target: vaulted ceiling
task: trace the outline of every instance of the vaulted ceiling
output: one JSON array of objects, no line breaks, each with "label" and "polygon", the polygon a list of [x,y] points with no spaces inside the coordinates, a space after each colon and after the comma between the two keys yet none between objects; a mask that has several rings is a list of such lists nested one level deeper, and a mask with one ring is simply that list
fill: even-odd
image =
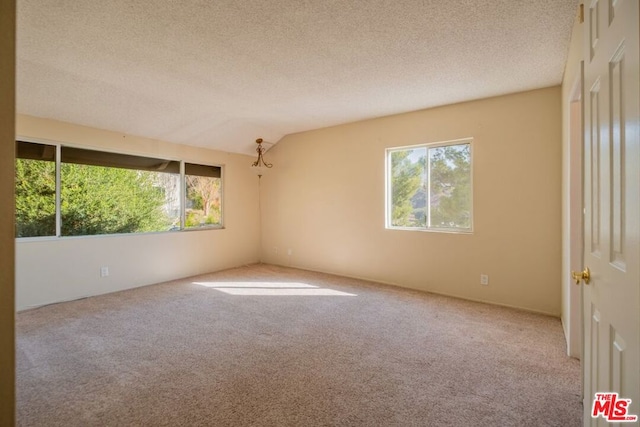
[{"label": "vaulted ceiling", "polygon": [[572,27],[579,0],[197,0],[181,1],[157,0],[18,0],[17,89],[17,112],[178,143],[252,155],[257,136],[274,143],[287,134],[359,120],[555,85],[561,82]]}]

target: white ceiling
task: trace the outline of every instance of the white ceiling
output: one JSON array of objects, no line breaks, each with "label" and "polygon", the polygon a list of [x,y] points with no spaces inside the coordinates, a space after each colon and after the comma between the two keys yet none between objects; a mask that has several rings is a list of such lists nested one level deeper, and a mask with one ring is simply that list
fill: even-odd
[{"label": "white ceiling", "polygon": [[183,144],[253,154],[257,136],[274,143],[287,134],[354,121],[559,84],[562,78],[570,35],[579,0],[135,0],[18,0],[17,109],[22,113]]}]

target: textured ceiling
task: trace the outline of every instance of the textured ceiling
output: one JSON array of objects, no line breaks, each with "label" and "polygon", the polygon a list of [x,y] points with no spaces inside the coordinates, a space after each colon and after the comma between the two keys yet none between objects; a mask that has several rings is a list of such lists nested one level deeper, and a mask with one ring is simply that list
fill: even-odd
[{"label": "textured ceiling", "polygon": [[179,143],[252,154],[257,136],[274,143],[287,134],[359,120],[559,84],[562,78],[573,21],[580,0],[221,0],[214,1],[126,0],[18,0],[17,109],[22,113]]}]

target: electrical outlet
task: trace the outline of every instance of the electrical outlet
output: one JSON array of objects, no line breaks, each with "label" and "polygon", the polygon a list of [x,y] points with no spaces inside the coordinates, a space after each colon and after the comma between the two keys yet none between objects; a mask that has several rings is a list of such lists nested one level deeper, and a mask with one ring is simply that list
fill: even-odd
[{"label": "electrical outlet", "polygon": [[109,267],[104,266],[100,268],[100,277],[105,277],[109,276]]},{"label": "electrical outlet", "polygon": [[483,285],[488,285],[489,283],[489,276],[485,274],[481,274],[480,277],[480,284]]},{"label": "electrical outlet", "polygon": [[290,256],[291,256],[293,252],[292,249],[289,248],[287,251],[287,255]]},{"label": "electrical outlet", "polygon": [[277,255],[278,253],[278,248],[274,246],[273,249],[273,253]]}]

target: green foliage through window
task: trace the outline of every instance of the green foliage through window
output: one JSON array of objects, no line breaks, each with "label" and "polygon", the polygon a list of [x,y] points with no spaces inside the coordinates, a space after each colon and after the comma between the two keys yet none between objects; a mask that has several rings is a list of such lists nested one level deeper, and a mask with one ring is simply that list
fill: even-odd
[{"label": "green foliage through window", "polygon": [[17,159],[15,167],[16,181],[15,199],[16,219],[16,237],[54,236],[56,231],[56,187],[55,162],[51,161],[28,159]]},{"label": "green foliage through window", "polygon": [[426,148],[418,148],[416,149],[396,151],[391,152],[392,212],[392,225],[404,227],[425,226],[425,195],[424,180]]},{"label": "green foliage through window", "polygon": [[426,145],[388,151],[390,200],[388,201],[390,222],[391,227],[469,231],[472,225],[471,142],[457,142],[448,144]]},{"label": "green foliage through window", "polygon": [[[73,236],[148,232],[169,230],[178,218],[171,218],[165,211],[165,193],[158,176],[162,173],[108,167],[63,163],[61,171],[61,196],[62,236]],[[179,175],[174,178],[179,181]]]}]

